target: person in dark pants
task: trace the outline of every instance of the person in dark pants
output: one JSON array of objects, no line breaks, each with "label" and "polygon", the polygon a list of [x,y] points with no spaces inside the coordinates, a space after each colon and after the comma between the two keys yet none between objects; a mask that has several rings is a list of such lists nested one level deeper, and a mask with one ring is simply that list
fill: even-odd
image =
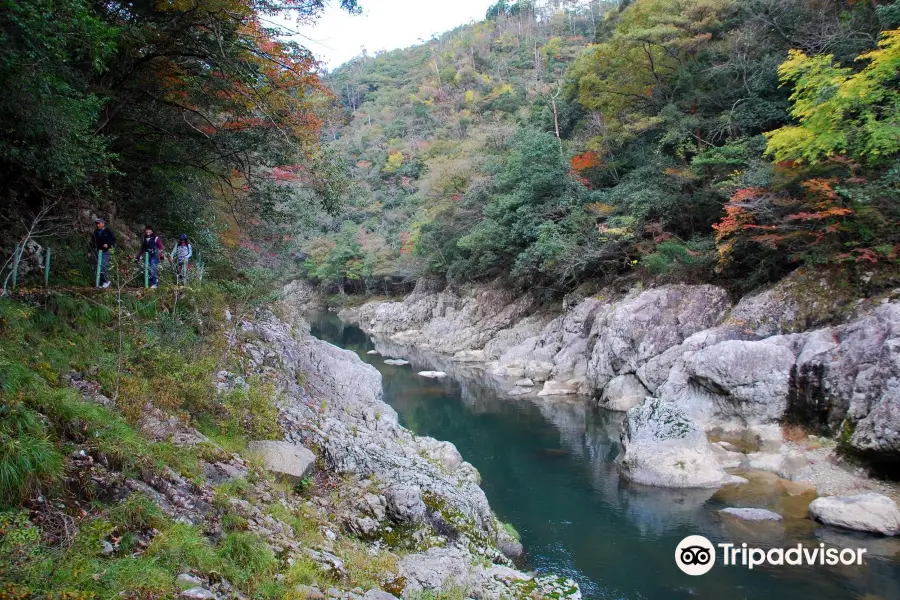
[{"label": "person in dark pants", "polygon": [[92,236],[92,248],[96,251],[100,251],[100,275],[99,288],[105,288],[109,287],[110,283],[108,276],[108,269],[111,250],[115,247],[116,241],[114,234],[107,228],[104,218],[95,218],[95,230]]},{"label": "person in dark pants", "polygon": [[170,259],[174,261],[176,276],[176,285],[185,285],[187,278],[187,274],[188,262],[193,253],[191,244],[186,234],[182,233],[179,237],[178,241],[170,254]]},{"label": "person in dark pants", "polygon": [[158,266],[160,254],[165,251],[163,244],[150,226],[146,226],[144,235],[140,249],[136,257],[136,261],[140,264],[145,254],[149,257],[148,261],[149,265],[149,278],[151,290],[157,288],[158,282]]}]

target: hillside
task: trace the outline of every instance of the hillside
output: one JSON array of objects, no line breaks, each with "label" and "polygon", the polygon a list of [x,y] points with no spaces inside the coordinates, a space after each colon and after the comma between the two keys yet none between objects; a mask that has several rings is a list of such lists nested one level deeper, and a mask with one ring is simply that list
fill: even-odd
[{"label": "hillside", "polygon": [[325,126],[329,146],[349,164],[352,190],[345,211],[307,231],[301,250],[309,277],[341,290],[384,294],[408,289],[415,278],[433,274],[455,281],[475,281],[502,276],[514,285],[557,295],[590,280],[632,274],[677,280],[719,281],[741,292],[777,279],[800,264],[841,265],[850,273],[859,267],[895,264],[897,241],[897,66],[900,55],[898,4],[811,0],[734,2],[730,0],[681,1],[643,0],[623,3],[498,2],[481,22],[461,27],[413,48],[359,57],[335,71],[327,80],[344,109]]}]

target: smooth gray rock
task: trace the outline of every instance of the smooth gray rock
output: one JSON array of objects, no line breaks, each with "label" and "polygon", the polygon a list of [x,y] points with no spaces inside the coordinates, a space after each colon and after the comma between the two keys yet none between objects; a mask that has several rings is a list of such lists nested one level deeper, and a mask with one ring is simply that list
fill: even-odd
[{"label": "smooth gray rock", "polygon": [[[775,339],[758,341],[729,340],[710,346],[692,354],[686,361],[686,369],[689,377],[700,393],[702,399],[706,393],[723,399],[716,401],[717,416],[721,418],[736,418],[746,423],[763,424],[775,422],[783,417],[787,404],[791,369],[795,359],[794,353]],[[681,406],[693,401],[689,391],[677,400]]]},{"label": "smooth gray rock", "polygon": [[387,359],[383,361],[385,364],[393,366],[401,366],[408,365],[410,362],[402,359]]},{"label": "smooth gray rock", "polygon": [[732,516],[745,521],[782,521],[782,516],[777,513],[765,509],[755,508],[747,508],[729,507],[718,511],[721,513]]},{"label": "smooth gray rock", "polygon": [[893,536],[900,533],[900,510],[895,502],[888,497],[875,493],[867,493],[851,496],[834,496],[817,498],[810,503],[809,512],[811,517],[825,524],[843,528],[882,534],[888,536]]},{"label": "smooth gray rock", "polygon": [[648,290],[631,299],[618,304],[614,309],[595,321],[593,328],[598,337],[591,353],[587,371],[588,381],[598,396],[615,375],[634,373],[650,359],[679,344],[690,335],[710,327],[721,321],[730,305],[727,292],[723,289],[712,286],[669,285]]},{"label": "smooth gray rock", "polygon": [[423,377],[435,379],[439,379],[447,377],[447,373],[442,371],[421,371],[416,374]]},{"label": "smooth gray rock", "polygon": [[712,451],[704,433],[686,414],[673,404],[656,398],[647,398],[643,403],[630,409],[627,414],[621,438],[622,448],[618,460],[624,475],[634,482],[653,486],[679,488],[712,488],[738,481],[723,470]]},{"label": "smooth gray rock", "polygon": [[[414,291],[401,302],[383,302],[369,303],[354,309],[345,309],[338,314],[343,319],[359,323],[365,331],[388,336],[395,340],[449,354],[480,350],[500,332],[510,328],[528,315],[535,302],[529,295],[519,296],[499,283],[475,287],[466,291],[451,289],[437,290],[433,282],[420,279]],[[483,351],[480,356],[465,355],[478,360],[486,360]]]},{"label": "smooth gray rock", "polygon": [[213,600],[218,598],[218,596],[209,590],[201,587],[195,587],[181,592],[180,597],[192,600]]},{"label": "smooth gray rock", "polygon": [[608,409],[617,411],[624,412],[641,403],[649,394],[649,392],[635,375],[630,374],[615,376],[605,387],[601,396],[600,405]]},{"label": "smooth gray rock", "polygon": [[570,383],[566,381],[545,381],[542,390],[536,395],[543,396],[572,395],[578,394],[581,389],[579,383]]},{"label": "smooth gray rock", "polygon": [[179,587],[186,588],[197,588],[202,586],[203,582],[200,578],[188,573],[180,573],[176,579],[176,583]]},{"label": "smooth gray rock", "polygon": [[316,455],[302,445],[284,441],[250,441],[247,448],[247,453],[260,459],[266,469],[274,473],[298,480],[302,479],[311,473],[315,465]]},{"label": "smooth gray rock", "polygon": [[395,596],[387,592],[381,590],[375,589],[371,589],[364,594],[363,597],[366,600],[398,600]]}]

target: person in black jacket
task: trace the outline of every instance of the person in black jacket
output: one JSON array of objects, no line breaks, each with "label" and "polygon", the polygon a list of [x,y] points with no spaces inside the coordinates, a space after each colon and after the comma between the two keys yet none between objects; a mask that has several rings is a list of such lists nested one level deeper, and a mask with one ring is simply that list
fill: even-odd
[{"label": "person in black jacket", "polygon": [[161,256],[165,256],[163,243],[153,230],[149,225],[145,227],[144,237],[139,251],[135,259],[136,262],[140,262],[143,256],[147,254],[147,259],[149,270],[149,281],[151,289],[156,289],[158,285],[158,264]]},{"label": "person in black jacket", "polygon": [[100,260],[101,262],[99,287],[104,288],[109,287],[110,283],[108,276],[108,269],[110,258],[110,253],[116,242],[115,235],[107,228],[104,218],[95,218],[95,230],[92,237],[92,246],[95,251],[100,251],[101,255]]}]

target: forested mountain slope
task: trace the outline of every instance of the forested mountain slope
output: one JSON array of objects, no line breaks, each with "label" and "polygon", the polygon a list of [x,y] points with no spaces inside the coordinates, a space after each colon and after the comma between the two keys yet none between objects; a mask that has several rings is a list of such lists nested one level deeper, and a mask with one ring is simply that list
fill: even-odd
[{"label": "forested mountain slope", "polygon": [[501,0],[489,10],[484,21],[464,26],[409,49],[361,56],[336,70],[327,80],[343,106],[325,127],[330,146],[348,161],[352,182],[348,206],[339,218],[326,218],[305,236],[302,249],[308,276],[342,289],[383,293],[430,273],[461,282],[503,276],[518,286],[560,293],[589,280],[630,273],[690,280],[717,280],[741,291],[778,278],[799,264],[844,265],[851,274],[857,266],[890,265],[896,261],[900,134],[897,118],[900,99],[900,7],[896,2],[815,0],[640,0],[618,3]]}]

